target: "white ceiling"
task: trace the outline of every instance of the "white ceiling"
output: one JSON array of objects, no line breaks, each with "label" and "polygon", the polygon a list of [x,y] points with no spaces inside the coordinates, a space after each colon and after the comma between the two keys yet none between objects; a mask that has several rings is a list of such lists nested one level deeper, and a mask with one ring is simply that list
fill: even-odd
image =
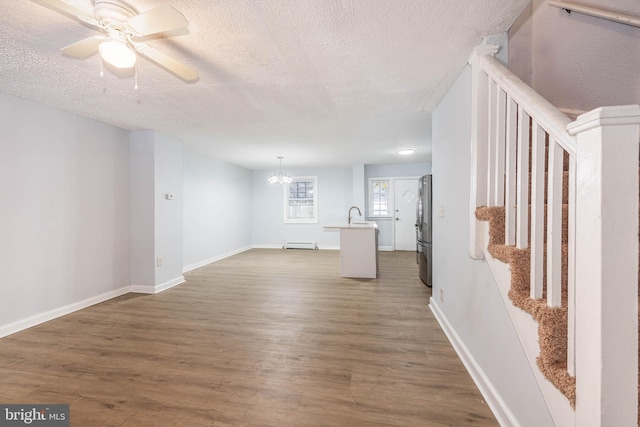
[{"label": "white ceiling", "polygon": [[[100,79],[100,61],[97,55],[83,61],[62,56],[58,49],[97,33],[93,29],[31,1],[3,1],[0,17],[0,92],[12,94],[127,129],[154,129],[181,139],[187,147],[251,169],[273,168],[277,163],[276,156],[283,155],[285,167],[398,163],[430,160],[430,114],[464,65],[472,49],[487,35],[506,31],[528,2],[523,0],[129,0],[140,13],[168,2],[183,13],[190,23],[188,30],[179,30],[147,43],[200,71],[200,79],[194,83],[185,82],[144,59],[139,60],[139,90],[136,95],[132,73],[117,76],[109,71]],[[92,14],[91,0],[66,0],[68,4]],[[401,158],[394,151],[408,145],[418,149],[417,155]]]}]

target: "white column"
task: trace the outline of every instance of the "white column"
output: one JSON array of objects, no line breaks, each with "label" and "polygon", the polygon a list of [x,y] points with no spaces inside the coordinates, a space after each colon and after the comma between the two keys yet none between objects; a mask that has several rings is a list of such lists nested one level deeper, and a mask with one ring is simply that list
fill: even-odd
[{"label": "white column", "polygon": [[603,107],[584,114],[568,126],[569,132],[577,137],[576,240],[576,294],[576,426],[629,426],[637,424],[638,388],[638,203],[638,162],[640,130],[640,106],[625,106],[621,107]]},{"label": "white column", "polygon": [[154,134],[152,130],[131,131],[129,135],[130,163],[129,179],[130,213],[130,283],[137,288],[154,289],[155,285],[155,195],[155,157]]},{"label": "white column", "polygon": [[476,48],[468,62],[472,67],[472,81],[471,144],[471,164],[469,220],[470,225],[469,253],[471,258],[478,259],[483,259],[483,229],[479,225],[474,212],[478,206],[488,205],[487,187],[487,170],[488,118],[487,114],[488,96],[488,82],[486,73],[482,69],[481,59],[487,55],[495,55],[500,47],[495,45],[481,45]]},{"label": "white column", "polygon": [[129,141],[130,151],[130,201],[131,207],[130,272],[131,292],[156,293],[183,282],[183,248],[182,159],[182,142],[152,130],[130,131]]}]

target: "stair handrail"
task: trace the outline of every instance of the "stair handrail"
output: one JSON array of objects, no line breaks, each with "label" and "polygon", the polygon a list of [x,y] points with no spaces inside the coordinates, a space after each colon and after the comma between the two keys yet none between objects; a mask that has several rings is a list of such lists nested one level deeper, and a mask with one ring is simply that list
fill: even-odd
[{"label": "stair handrail", "polygon": [[520,105],[524,106],[527,113],[539,123],[563,148],[566,151],[572,156],[576,156],[576,137],[568,133],[567,126],[573,121],[542,96],[535,91],[501,63],[497,59],[490,55],[478,56],[479,66],[495,81]]},{"label": "stair handrail", "polygon": [[551,0],[548,5],[565,10],[569,13],[574,12],[623,24],[636,27],[640,27],[640,18],[634,16],[628,15],[610,10],[579,4],[563,1],[557,1]]}]

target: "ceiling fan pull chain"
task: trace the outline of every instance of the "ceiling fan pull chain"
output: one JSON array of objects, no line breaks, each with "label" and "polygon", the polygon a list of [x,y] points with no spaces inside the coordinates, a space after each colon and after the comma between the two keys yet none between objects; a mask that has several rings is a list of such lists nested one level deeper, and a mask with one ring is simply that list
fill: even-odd
[{"label": "ceiling fan pull chain", "polygon": [[99,75],[101,79],[102,91],[103,94],[106,94],[107,92],[105,77],[104,69],[104,65],[102,60],[100,60],[100,71]]}]

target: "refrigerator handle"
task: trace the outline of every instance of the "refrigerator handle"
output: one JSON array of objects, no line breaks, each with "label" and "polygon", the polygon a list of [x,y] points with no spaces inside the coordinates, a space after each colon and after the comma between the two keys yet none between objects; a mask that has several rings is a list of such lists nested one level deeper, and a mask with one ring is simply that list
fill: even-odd
[{"label": "refrigerator handle", "polygon": [[422,231],[422,217],[421,217],[423,213],[422,211],[423,195],[422,188],[418,188],[418,200],[416,206],[416,224],[415,224],[417,231]]}]

